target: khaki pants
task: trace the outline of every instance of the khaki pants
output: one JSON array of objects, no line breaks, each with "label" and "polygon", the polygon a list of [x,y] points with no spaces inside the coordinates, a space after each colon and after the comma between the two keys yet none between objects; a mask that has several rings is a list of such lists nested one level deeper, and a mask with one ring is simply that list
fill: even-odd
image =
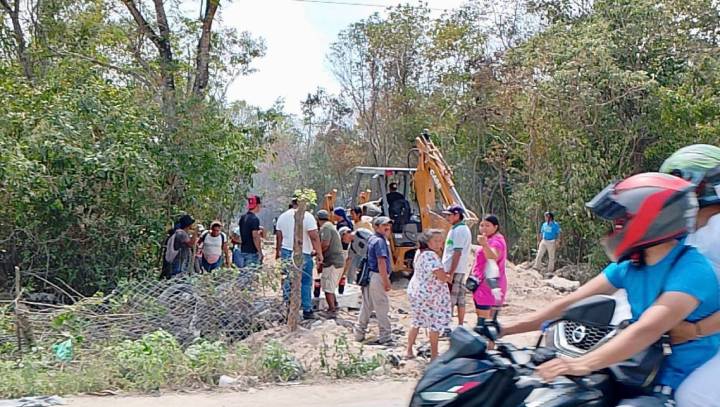
[{"label": "khaki pants", "polygon": [[547,251],[548,257],[548,266],[547,271],[550,273],[554,271],[555,267],[556,245],[556,240],[547,240],[543,239],[540,243],[534,265],[534,268],[540,269],[542,265],[542,261]]},{"label": "khaki pants", "polygon": [[389,317],[389,298],[384,288],[382,278],[379,273],[371,273],[370,285],[362,288],[362,303],[359,318],[357,336],[363,336],[367,329],[371,313],[374,309],[379,327],[378,341],[385,341],[391,339],[391,325]]}]

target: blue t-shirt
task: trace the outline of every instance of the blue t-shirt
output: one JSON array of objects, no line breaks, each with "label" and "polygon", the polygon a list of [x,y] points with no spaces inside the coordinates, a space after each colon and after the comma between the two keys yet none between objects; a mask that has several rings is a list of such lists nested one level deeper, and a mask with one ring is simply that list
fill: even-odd
[{"label": "blue t-shirt", "polygon": [[556,240],[561,230],[561,229],[558,223],[554,221],[549,223],[545,221],[541,226],[540,231],[544,240]]},{"label": "blue t-shirt", "polygon": [[391,273],[390,256],[388,245],[385,236],[376,233],[369,239],[368,246],[368,255],[367,259],[368,269],[372,272],[379,272],[378,262],[378,258],[385,257],[386,269],[389,275]]},{"label": "blue t-shirt", "polygon": [[[651,266],[647,265],[640,267],[632,265],[630,261],[609,264],[603,272],[611,284],[618,289],[622,288],[626,289],[633,320],[638,320],[644,311],[649,308],[663,292],[681,292],[689,295],[698,300],[699,306],[685,319],[690,322],[698,321],[716,312],[720,307],[718,296],[719,282],[708,260],[694,248],[685,245],[683,240],[659,262]],[[658,383],[677,389],[683,380],[698,367],[716,355],[720,344],[720,336],[716,335],[688,342],[672,347],[672,354],[665,360],[658,379]],[[672,269],[669,269],[678,255],[682,256],[677,261]],[[683,253],[683,247],[687,247]]]}]

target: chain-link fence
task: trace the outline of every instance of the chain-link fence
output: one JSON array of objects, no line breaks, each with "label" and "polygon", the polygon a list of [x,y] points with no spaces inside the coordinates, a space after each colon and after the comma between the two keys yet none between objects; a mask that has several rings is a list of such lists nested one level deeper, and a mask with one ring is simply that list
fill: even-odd
[{"label": "chain-link fence", "polygon": [[260,268],[234,269],[220,269],[210,273],[193,275],[167,280],[135,280],[121,283],[111,293],[82,299],[71,305],[58,305],[36,302],[24,297],[16,304],[5,308],[5,314],[0,317],[0,346],[9,344],[26,348],[33,344],[51,344],[72,337],[76,346],[89,347],[112,341],[138,338],[145,334],[161,329],[173,334],[181,344],[187,345],[199,338],[232,342],[241,340],[255,332],[286,323],[287,311],[281,292],[281,275],[274,266]]}]

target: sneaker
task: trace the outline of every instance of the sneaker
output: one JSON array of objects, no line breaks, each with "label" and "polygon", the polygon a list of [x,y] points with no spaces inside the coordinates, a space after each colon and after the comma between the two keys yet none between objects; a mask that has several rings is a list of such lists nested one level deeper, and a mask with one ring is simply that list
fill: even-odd
[{"label": "sneaker", "polygon": [[354,336],[355,341],[360,342],[366,341],[365,340],[365,333],[361,331],[355,329]]},{"label": "sneaker", "polygon": [[309,312],[303,311],[303,319],[306,320],[316,320],[317,318],[317,316],[311,311]]},{"label": "sneaker", "polygon": [[367,341],[367,345],[388,346],[393,346],[394,342],[392,338],[379,338],[372,341],[368,342]]}]

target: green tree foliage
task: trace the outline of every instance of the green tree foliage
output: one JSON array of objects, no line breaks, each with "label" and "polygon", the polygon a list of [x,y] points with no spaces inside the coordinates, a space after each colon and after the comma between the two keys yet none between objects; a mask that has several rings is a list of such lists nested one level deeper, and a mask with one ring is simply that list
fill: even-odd
[{"label": "green tree foliage", "polygon": [[[61,287],[65,283],[86,294],[112,287],[119,279],[136,275],[155,274],[160,246],[174,217],[186,211],[203,222],[216,218],[230,220],[239,207],[277,120],[275,111],[264,112],[250,107],[227,106],[223,100],[226,85],[235,76],[249,72],[249,61],[265,52],[262,41],[230,29],[218,28],[211,39],[209,64],[211,75],[206,86],[194,78],[200,74],[197,44],[208,16],[198,20],[185,16],[174,7],[169,13],[170,46],[187,52],[176,52],[169,71],[174,77],[172,117],[168,115],[168,89],[164,84],[161,58],[155,55],[125,8],[104,0],[29,2],[30,8],[3,4],[0,38],[0,228],[5,232],[0,243],[0,281],[10,283],[13,267],[18,265],[36,290],[44,288],[47,281]],[[33,24],[12,25],[14,11]],[[158,29],[158,20],[148,22],[153,29]]]},{"label": "green tree foliage", "polygon": [[434,18],[427,8],[400,6],[352,25],[342,32],[328,55],[342,88],[341,96],[354,111],[356,136],[370,147],[364,161],[373,164],[405,165],[406,152],[421,129],[428,127],[455,171],[457,185],[467,204],[477,211],[500,214],[517,260],[530,257],[544,210],[554,209],[566,235],[561,250],[564,261],[600,263],[607,262],[596,242],[607,226],[592,219],[583,204],[610,181],[641,171],[656,170],[663,159],[680,146],[699,141],[718,145],[718,36],[720,11],[715,3],[704,0],[560,2],[504,2],[501,8],[490,2],[478,0]]}]

